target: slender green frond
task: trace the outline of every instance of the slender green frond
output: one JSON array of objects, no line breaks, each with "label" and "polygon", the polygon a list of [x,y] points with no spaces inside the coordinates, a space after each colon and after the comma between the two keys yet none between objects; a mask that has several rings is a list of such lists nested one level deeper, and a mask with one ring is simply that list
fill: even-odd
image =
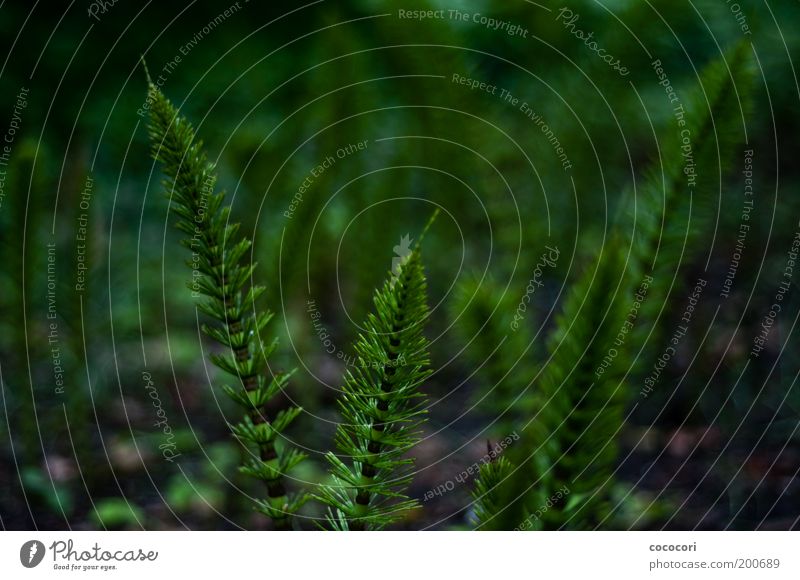
[{"label": "slender green frond", "polygon": [[426,284],[418,244],[374,296],[375,311],[368,315],[364,328],[354,347],[358,360],[355,368],[347,372],[339,403],[342,419],[334,438],[340,455],[327,454],[333,483],[322,487],[318,499],[329,506],[328,524],[331,529],[368,530],[381,529],[402,517],[405,512],[416,507],[417,503],[406,495],[414,462],[406,456],[419,440],[419,430],[425,414],[424,398],[419,388],[429,375],[429,343],[422,332],[428,318]]},{"label": "slender green frond", "polygon": [[741,138],[742,113],[747,113],[752,74],[747,44],[741,44],[722,61],[711,64],[702,75],[701,86],[675,118],[676,125],[666,129],[661,148],[663,165],[650,170],[637,198],[635,235],[615,238],[601,249],[596,267],[587,269],[571,288],[548,344],[549,359],[535,386],[536,409],[519,445],[509,449],[509,459],[518,468],[501,486],[500,527],[507,529],[584,529],[594,527],[612,515],[610,498],[614,483],[618,441],[631,389],[626,380],[636,351],[644,342],[643,321],[656,325],[660,309],[669,297],[673,278],[687,255],[698,251],[699,243],[711,230],[715,197],[720,193],[722,173]]},{"label": "slender green frond", "polygon": [[256,299],[264,293],[264,287],[249,284],[255,265],[244,260],[252,242],[239,234],[239,225],[230,222],[230,207],[223,206],[224,194],[216,190],[217,175],[191,125],[151,81],[148,93],[149,114],[149,131],[153,157],[161,163],[165,178],[164,186],[177,220],[176,227],[186,236],[182,244],[192,252],[188,264],[193,269],[190,287],[195,294],[204,297],[197,307],[214,322],[203,326],[203,332],[223,347],[222,353],[210,355],[213,363],[238,381],[235,386],[225,386],[224,390],[242,409],[244,416],[241,422],[231,427],[233,433],[248,449],[249,456],[241,471],[266,483],[267,499],[258,502],[257,509],[272,519],[278,528],[291,526],[291,517],[308,498],[305,494],[287,495],[284,479],[287,472],[306,456],[276,444],[276,440],[302,410],[294,407],[281,412],[271,421],[266,414],[265,406],[284,387],[291,373],[272,375],[267,369],[267,360],[277,342],[265,345],[261,343],[261,333],[272,318],[272,313],[256,308]]}]

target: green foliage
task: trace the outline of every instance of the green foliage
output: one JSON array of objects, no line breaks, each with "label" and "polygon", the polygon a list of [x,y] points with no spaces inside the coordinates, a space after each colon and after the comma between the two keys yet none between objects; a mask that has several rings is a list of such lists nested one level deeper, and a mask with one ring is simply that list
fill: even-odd
[{"label": "green foliage", "polygon": [[192,472],[181,471],[172,476],[167,482],[164,496],[171,509],[178,513],[196,517],[209,516],[216,512],[224,511],[230,507],[226,505],[226,487],[219,485],[219,480],[235,469],[238,459],[230,441],[225,441],[204,446],[208,461],[200,465]]},{"label": "green foliage", "polygon": [[[3,176],[3,190],[16,193],[0,200],[3,210],[0,214],[0,256],[8,275],[0,278],[0,293],[4,314],[0,323],[0,341],[7,352],[23,353],[28,347],[25,302],[32,300],[30,288],[35,287],[32,273],[42,270],[41,254],[33,243],[26,240],[26,233],[41,231],[43,218],[41,193],[49,184],[43,180],[42,171],[34,172],[37,152],[35,142],[25,140],[19,144],[17,154]],[[35,405],[36,384],[26,385],[22,378],[28,373],[23,364],[24,357],[17,356],[3,362],[2,377],[4,384],[13,387],[8,390],[11,409],[9,424],[16,453],[22,463],[36,467],[30,467],[33,471],[37,470],[41,452]],[[45,153],[39,152],[40,157],[47,157]]]},{"label": "green foliage", "polygon": [[496,460],[483,464],[480,469],[479,476],[476,480],[472,493],[474,514],[474,525],[477,530],[488,530],[497,529],[495,518],[503,505],[503,498],[501,494],[501,486],[505,479],[512,476],[513,468],[511,463],[504,457],[500,456]]},{"label": "green foliage", "polygon": [[[650,273],[656,282],[644,307],[644,314],[655,324],[659,310],[670,294],[677,271],[689,255],[698,251],[699,245],[714,227],[714,218],[723,188],[723,179],[744,136],[743,124],[752,107],[754,72],[749,42],[741,42],[722,58],[715,60],[702,72],[699,85],[685,101],[685,127],[674,117],[660,139],[661,157],[652,163],[638,189],[635,207],[635,226],[626,240],[631,246],[630,267],[634,278]],[[677,107],[683,105],[682,101],[671,106]]]},{"label": "green foliage", "polygon": [[[613,516],[612,495],[619,434],[623,425],[624,412],[629,402],[626,365],[634,348],[642,348],[646,338],[641,330],[627,337],[639,316],[655,321],[672,288],[672,269],[677,269],[686,253],[697,249],[699,240],[708,233],[714,186],[722,187],[711,167],[725,168],[718,159],[729,159],[742,133],[734,130],[747,106],[751,75],[746,44],[739,44],[725,61],[712,63],[702,75],[701,87],[689,102],[695,104],[687,114],[685,126],[669,127],[663,140],[663,176],[651,168],[636,209],[636,236],[614,238],[601,249],[595,268],[589,268],[572,285],[548,342],[548,362],[536,384],[536,411],[523,435],[524,443],[508,451],[517,470],[500,485],[500,501],[493,502],[499,526],[509,530],[529,521],[535,529],[584,529],[598,526]],[[634,295],[644,279],[650,282],[641,310],[631,319]],[[681,130],[692,137],[690,147],[682,147]],[[708,100],[705,108],[698,106],[702,96]],[[558,490],[568,490],[568,495],[558,496]]]},{"label": "green foliage", "polygon": [[508,288],[504,289],[490,276],[482,278],[472,275],[461,281],[448,305],[449,315],[459,341],[463,346],[464,359],[474,371],[473,379],[479,384],[474,401],[475,406],[491,414],[496,420],[493,430],[502,435],[508,434],[531,409],[530,384],[535,374],[535,368],[533,352],[532,314],[529,310],[521,324],[513,318],[519,305],[511,300],[519,300],[519,296],[512,296]]},{"label": "green foliage", "polygon": [[659,492],[649,492],[637,489],[624,482],[618,482],[611,491],[611,501],[617,506],[614,517],[615,529],[634,530],[652,530],[663,526],[680,507],[682,501]]},{"label": "green foliage", "polygon": [[404,512],[417,506],[417,502],[408,498],[406,491],[412,477],[413,460],[404,456],[419,441],[419,431],[425,411],[423,407],[424,398],[419,388],[429,375],[429,342],[422,333],[429,314],[427,303],[426,284],[419,242],[374,296],[375,313],[369,314],[355,346],[357,361],[354,369],[347,371],[339,402],[342,418],[335,437],[337,447],[349,464],[333,453],[327,454],[333,483],[321,487],[319,499],[329,506],[327,521],[333,530],[374,530],[383,528],[401,517]]},{"label": "green foliage", "polygon": [[305,494],[289,494],[285,488],[284,475],[306,456],[301,452],[276,444],[276,440],[302,410],[296,407],[283,410],[271,421],[264,410],[268,402],[284,388],[293,371],[272,373],[266,362],[277,345],[276,340],[264,345],[260,335],[273,316],[271,312],[258,309],[256,302],[266,288],[249,284],[255,265],[244,260],[252,241],[239,233],[239,224],[230,222],[231,206],[223,206],[224,193],[216,191],[216,174],[190,124],[151,81],[148,96],[150,117],[149,130],[153,157],[163,164],[166,191],[170,198],[172,210],[178,218],[176,226],[186,236],[181,243],[192,252],[192,259],[187,262],[194,272],[189,287],[206,299],[197,305],[215,323],[202,325],[203,332],[225,348],[222,353],[210,355],[214,364],[237,380],[234,386],[226,385],[222,388],[242,409],[244,416],[238,424],[231,426],[234,435],[251,450],[241,472],[265,482],[268,499],[257,501],[257,509],[272,519],[278,528],[291,526],[290,518],[309,497]]},{"label": "green foliage", "polygon": [[75,500],[70,489],[64,486],[54,483],[49,473],[45,473],[40,467],[25,467],[21,472],[21,478],[27,495],[40,501],[53,513],[68,517],[73,513]]},{"label": "green foliage", "polygon": [[[702,0],[678,15],[670,1],[601,3],[576,0],[569,7],[609,54],[619,55],[632,74],[622,79],[580,41],[528,2],[491,3],[493,19],[523,25],[532,42],[459,19],[397,19],[406,0],[346,0],[311,4],[296,12],[281,3],[249,3],[193,46],[190,58],[177,59],[179,47],[220,13],[215,3],[162,3],[138,18],[139,6],[119,2],[102,17],[104,34],[89,34],[53,9],[27,19],[27,3],[4,3],[0,29],[9,41],[3,131],[11,135],[0,169],[0,295],[0,377],[3,389],[0,514],[8,529],[100,526],[89,500],[158,487],[169,505],[137,495],[147,525],[165,529],[183,521],[189,526],[252,525],[251,495],[268,497],[260,482],[236,472],[242,453],[248,454],[235,437],[227,441],[225,461],[204,459],[225,426],[215,419],[198,358],[196,317],[175,315],[191,303],[184,268],[167,268],[165,281],[152,274],[189,256],[177,243],[162,248],[163,216],[142,193],[152,176],[147,158],[126,151],[139,146],[143,93],[128,77],[145,51],[164,91],[180,98],[181,115],[209,112],[201,124],[221,183],[237,180],[233,217],[254,242],[241,261],[258,259],[257,282],[267,285],[265,303],[283,289],[280,323],[265,329],[267,338],[286,333],[303,368],[286,385],[299,385],[296,403],[327,419],[336,411],[329,391],[315,382],[342,384],[339,364],[367,311],[391,245],[426,203],[437,203],[452,215],[451,232],[425,244],[429,294],[445,298],[431,316],[432,360],[443,361],[423,390],[443,395],[432,407],[425,452],[434,457],[424,483],[449,480],[457,457],[471,455],[470,440],[520,432],[526,457],[554,436],[537,424],[548,401],[566,417],[584,385],[567,382],[541,397],[541,383],[553,382],[546,337],[556,325],[548,310],[591,324],[593,308],[607,309],[607,299],[566,310],[568,293],[537,292],[517,333],[507,329],[543,240],[566,247],[579,240],[564,288],[597,270],[587,250],[600,246],[611,210],[627,262],[626,301],[646,274],[655,280],[609,376],[634,397],[677,323],[688,288],[706,265],[709,282],[689,333],[649,398],[639,400],[622,441],[640,441],[624,470],[650,474],[629,491],[627,477],[611,486],[603,528],[655,527],[674,507],[658,507],[645,492],[668,471],[671,461],[651,460],[672,430],[688,441],[712,425],[699,450],[712,449],[720,436],[731,455],[704,466],[705,453],[691,453],[686,468],[732,484],[704,527],[731,515],[730,527],[792,523],[784,502],[765,515],[782,461],[752,490],[766,456],[797,438],[798,388],[792,388],[794,334],[787,330],[800,298],[790,291],[762,357],[749,357],[747,343],[759,330],[797,225],[796,191],[800,165],[787,162],[798,134],[792,56],[800,53],[800,36],[784,29],[800,15],[798,2],[774,3],[774,18],[759,16],[754,4],[735,16],[726,2]],[[151,426],[150,405],[137,377],[145,354],[150,371],[162,372],[163,398],[182,457],[178,473],[160,459],[163,432]],[[587,439],[568,441],[565,427],[555,448],[511,468],[530,515],[547,507],[549,489],[534,493],[552,458]],[[733,248],[742,218],[741,179],[721,192],[719,179],[744,148],[754,148],[755,205],[744,252]],[[658,57],[686,111],[697,182],[689,188],[674,109],[649,62]],[[266,400],[212,368],[216,396],[227,379],[235,400],[221,399],[232,423]],[[734,150],[749,100],[749,54],[758,48],[761,103],[747,122],[748,145]],[[469,483],[410,515],[423,528],[458,508]],[[561,172],[546,133],[500,93],[504,90],[536,110],[575,166]],[[305,309],[306,290],[317,299],[326,334],[336,338],[336,354],[323,352]],[[326,461],[302,461],[291,473],[293,481],[325,482]],[[703,91],[692,91],[700,66],[740,39],[748,41],[703,75]],[[328,452],[329,429],[310,422],[302,444]],[[674,481],[675,494],[716,501],[716,488]],[[717,300],[716,289],[734,256],[739,264],[729,301]],[[292,411],[277,419],[279,393],[268,403],[272,428],[295,430]],[[78,245],[85,244],[86,292],[74,290]],[[80,199],[81,181],[89,165],[96,185],[88,211]],[[248,439],[284,437],[243,421],[235,428]],[[52,347],[58,346],[66,391],[54,393]],[[455,73],[498,87],[495,95],[450,81]],[[508,509],[508,523],[494,517],[479,529],[517,526],[526,514]],[[369,150],[339,159],[337,149],[367,139]],[[13,97],[20,87],[30,88],[30,100],[18,116]],[[670,525],[695,525],[700,512],[682,510]],[[49,343],[48,302],[58,323],[58,343]],[[169,311],[169,354],[164,346],[163,299]],[[419,0],[414,9],[447,8],[442,0]],[[88,216],[88,239],[79,241],[77,217]],[[568,332],[577,352],[592,335]],[[739,449],[754,451],[740,478]],[[502,511],[503,498],[495,494],[483,511]],[[655,156],[651,171],[640,175],[645,150]],[[483,285],[461,273],[481,271],[490,263]],[[329,155],[337,162],[320,175],[316,169]],[[169,399],[178,400],[186,414],[169,412]],[[319,516],[326,507],[304,506],[305,514]],[[226,341],[226,328],[202,315]],[[92,77],[91,94],[73,89]],[[212,353],[232,350],[204,339]],[[49,277],[56,277],[54,295],[46,301]],[[283,214],[302,195],[292,219]],[[622,188],[636,170],[636,188]],[[451,310],[452,332],[440,313]],[[229,486],[231,474],[250,481]],[[625,27],[644,40],[642,51]],[[50,265],[46,244],[57,245]],[[559,353],[554,364],[574,364]],[[652,429],[640,439],[636,424]],[[34,49],[40,41],[59,50]],[[672,441],[666,454],[682,452]]]},{"label": "green foliage", "polygon": [[628,289],[623,270],[623,257],[618,245],[612,242],[606,244],[594,267],[590,267],[570,288],[554,330],[547,340],[549,359],[535,386],[536,411],[518,446],[509,449],[509,459],[520,468],[507,481],[507,498],[513,507],[500,514],[504,529],[517,528],[561,489],[570,489],[569,502],[558,502],[534,521],[536,527],[556,528],[566,523],[572,528],[586,528],[607,514],[605,491],[610,484],[617,452],[616,439],[620,429],[627,398],[620,382],[619,365],[614,365],[598,376],[598,366],[614,345],[614,339],[626,315]]},{"label": "green foliage", "polygon": [[95,524],[98,528],[109,530],[140,529],[144,524],[145,518],[142,510],[137,506],[125,498],[104,498],[96,501],[94,510],[91,514]]}]

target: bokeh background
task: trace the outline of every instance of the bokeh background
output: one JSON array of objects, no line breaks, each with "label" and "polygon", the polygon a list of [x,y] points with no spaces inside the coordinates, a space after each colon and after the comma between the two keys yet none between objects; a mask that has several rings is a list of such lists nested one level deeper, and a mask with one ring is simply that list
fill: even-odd
[{"label": "bokeh background", "polygon": [[[425,388],[431,403],[411,494],[421,499],[484,455],[487,445],[517,429],[481,396],[490,391],[469,351],[470,328],[457,305],[460,288],[484,279],[516,306],[546,246],[558,247],[561,258],[547,270],[526,320],[535,338],[524,358],[510,356],[509,373],[532,378],[564,291],[614,229],[625,228],[633,184],[641,180],[673,115],[649,62],[659,57],[679,95],[697,85],[699,70],[741,40],[752,44],[756,67],[755,105],[746,125],[756,191],[751,227],[729,298],[719,296],[738,237],[745,147],[721,183],[715,233],[677,267],[676,297],[665,305],[677,314],[701,272],[710,281],[687,337],[665,370],[656,391],[627,421],[617,475],[624,501],[611,528],[796,529],[800,507],[796,331],[800,296],[793,282],[763,353],[741,372],[778,285],[798,222],[798,83],[794,59],[799,53],[800,4],[794,1],[572,0],[568,2],[491,1],[147,2],[109,2],[0,2],[0,133],[5,134],[0,219],[0,523],[4,529],[262,529],[268,524],[251,509],[257,486],[235,472],[241,454],[226,428],[235,410],[221,394],[187,281],[190,273],[147,142],[143,59],[167,96],[192,120],[218,170],[235,218],[255,241],[256,277],[268,287],[266,302],[277,315],[269,329],[282,338],[272,364],[298,370],[286,395],[308,410],[289,435],[312,455],[295,477],[315,483],[326,478],[322,454],[332,447],[337,386],[375,288],[385,277],[404,235],[414,240],[436,206],[443,211],[426,239],[435,374]],[[425,502],[402,527],[444,529],[464,527],[470,514],[470,481]],[[555,19],[562,6],[580,15],[578,24],[631,71],[619,76]],[[546,134],[519,108],[500,96],[503,89],[546,121],[571,163],[566,171]],[[400,10],[445,10],[445,18],[400,18]],[[473,19],[475,14],[520,26],[515,35]],[[487,83],[496,93],[453,82],[453,74]],[[499,308],[474,316],[503,317],[510,313]],[[468,20],[449,17],[450,8],[464,12]],[[305,181],[301,202],[290,205]],[[334,162],[312,175],[329,156]]]}]

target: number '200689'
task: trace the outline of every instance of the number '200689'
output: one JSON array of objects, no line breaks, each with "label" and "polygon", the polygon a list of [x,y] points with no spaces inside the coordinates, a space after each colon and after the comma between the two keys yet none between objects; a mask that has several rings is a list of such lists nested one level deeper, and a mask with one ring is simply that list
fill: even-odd
[{"label": "number '200689'", "polygon": [[764,568],[768,569],[773,568],[778,568],[780,565],[780,559],[746,559],[740,558],[736,560],[735,568]]}]

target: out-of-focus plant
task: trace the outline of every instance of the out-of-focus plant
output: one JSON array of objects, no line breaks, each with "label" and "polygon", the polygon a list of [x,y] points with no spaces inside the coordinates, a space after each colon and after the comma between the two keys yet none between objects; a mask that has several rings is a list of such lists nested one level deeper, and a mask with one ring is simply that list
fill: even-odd
[{"label": "out-of-focus plant", "polygon": [[531,408],[530,385],[535,373],[533,342],[534,313],[526,312],[521,321],[513,317],[522,304],[527,308],[527,304],[520,302],[520,296],[513,296],[510,290],[499,285],[491,276],[481,277],[472,275],[465,278],[459,285],[448,305],[449,315],[461,344],[465,361],[475,370],[472,380],[479,384],[473,403],[476,408],[496,418],[492,431],[502,436],[511,432]]},{"label": "out-of-focus plant", "polygon": [[594,267],[589,267],[571,287],[548,343],[548,361],[535,385],[536,408],[521,444],[509,449],[508,458],[515,467],[500,485],[493,517],[483,516],[484,526],[505,529],[591,528],[608,522],[613,516],[612,496],[619,435],[630,398],[630,370],[624,367],[644,350],[648,335],[635,328],[655,324],[670,295],[675,273],[708,232],[712,203],[720,178],[744,132],[738,130],[749,107],[752,75],[748,44],[742,43],[702,73],[700,86],[688,101],[692,106],[676,108],[676,125],[664,133],[661,164],[650,169],[637,202],[634,235],[615,235],[599,250]]},{"label": "out-of-focus plant", "polygon": [[109,530],[127,530],[142,529],[145,524],[145,517],[142,509],[130,500],[122,498],[111,497],[99,499],[95,503],[95,508],[92,514],[92,518],[95,524],[98,528]]}]

